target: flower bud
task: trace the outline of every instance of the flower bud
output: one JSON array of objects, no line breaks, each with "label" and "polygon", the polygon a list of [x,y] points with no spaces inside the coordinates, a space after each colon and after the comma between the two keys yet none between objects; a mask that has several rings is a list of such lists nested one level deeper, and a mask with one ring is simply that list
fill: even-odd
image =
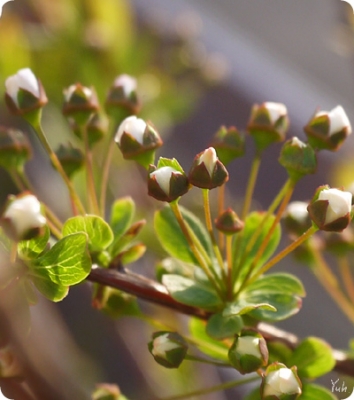
[{"label": "flower bud", "polygon": [[35,196],[29,193],[25,193],[14,197],[16,196],[9,196],[9,201],[1,218],[1,225],[8,236],[15,241],[28,240],[41,234],[43,228],[46,223],[46,219],[41,213],[41,205]]},{"label": "flower bud", "polygon": [[117,77],[111,87],[107,96],[106,103],[106,109],[108,114],[115,114],[115,111],[125,110],[129,115],[137,114],[140,110],[140,103],[137,96],[137,83],[136,79],[126,74],[122,74]]},{"label": "flower bud", "polygon": [[97,96],[95,91],[93,87],[89,88],[78,83],[70,86],[64,90],[64,102],[63,106],[62,111],[64,115],[72,117],[79,126],[87,124],[93,113],[95,113],[99,110],[99,106]]},{"label": "flower bud", "polygon": [[234,211],[230,208],[228,208],[228,209],[218,216],[218,217],[215,221],[215,226],[218,230],[227,235],[232,235],[240,231],[244,228],[244,223],[238,216],[235,211]]},{"label": "flower bud", "polygon": [[299,236],[303,234],[307,230],[311,227],[311,220],[307,209],[308,203],[300,201],[294,201],[289,204],[284,214],[283,219],[285,227],[290,234],[295,234],[295,236]]},{"label": "flower bud", "polygon": [[155,332],[152,337],[152,341],[148,345],[149,351],[153,356],[156,362],[163,366],[167,368],[178,368],[184,359],[186,355],[188,350],[188,346],[185,340],[178,333],[172,332],[161,331],[159,332]]},{"label": "flower bud", "polygon": [[342,257],[353,251],[354,247],[354,235],[351,225],[348,228],[341,232],[326,232],[326,235],[323,235],[323,242],[326,250],[339,257]]},{"label": "flower bud", "polygon": [[164,166],[154,170],[150,172],[148,182],[148,194],[158,200],[162,201],[171,202],[175,200],[186,193],[189,189],[189,185],[187,177],[184,172],[176,169],[170,166]]},{"label": "flower bud", "polygon": [[261,334],[253,330],[243,330],[240,336],[237,336],[229,351],[228,356],[231,363],[237,370],[243,374],[253,372],[264,366],[266,366],[268,362],[268,351],[265,339]]},{"label": "flower bud", "polygon": [[305,175],[312,174],[316,172],[317,164],[317,160],[315,152],[311,146],[301,141],[296,137],[294,137],[289,140],[285,142],[281,150],[279,161],[282,166],[287,170],[289,177],[293,179],[296,182]]},{"label": "flower bud", "polygon": [[30,144],[25,135],[21,131],[13,129],[8,129],[0,126],[0,166],[6,169],[18,169],[22,168],[25,163],[30,159],[32,152]]},{"label": "flower bud", "polygon": [[6,89],[5,96],[5,101],[9,109],[13,114],[20,115],[26,114],[32,111],[41,109],[48,101],[43,87],[41,83],[29,68],[25,68],[19,70],[16,74],[11,76],[6,79],[5,84]]},{"label": "flower bud", "polygon": [[249,132],[254,138],[256,146],[258,152],[262,151],[273,143],[283,141],[289,126],[289,122],[287,110],[285,104],[270,102],[266,102],[260,105],[256,104],[252,107],[250,119],[247,128]]},{"label": "flower bud", "polygon": [[147,168],[149,164],[153,164],[155,150],[160,147],[163,143],[157,131],[151,124],[146,122],[142,119],[138,118],[135,116],[130,116],[123,120],[118,129],[115,137],[115,141],[118,145],[125,159],[135,160]]},{"label": "flower bud", "polygon": [[74,148],[70,143],[66,146],[61,144],[55,152],[67,176],[71,179],[72,175],[82,168],[84,164],[84,156],[81,150],[77,148]]},{"label": "flower bud", "polygon": [[301,390],[302,386],[301,382],[297,374],[297,369],[295,366],[289,369],[283,364],[277,362],[268,366],[265,373],[262,378],[261,392],[261,396],[263,400],[283,399],[290,400],[296,399],[302,392]]},{"label": "flower bud", "polygon": [[348,226],[351,220],[352,200],[352,194],[338,189],[329,188],[328,186],[323,186],[318,188],[308,208],[309,214],[314,224],[321,230],[335,232],[341,232]]},{"label": "flower bud", "polygon": [[217,132],[214,137],[212,141],[212,146],[216,151],[219,159],[225,166],[236,158],[244,155],[245,151],[245,143],[243,135],[234,127],[227,128],[223,125]]},{"label": "flower bud", "polygon": [[189,172],[188,178],[191,184],[197,187],[207,189],[212,189],[219,186],[223,185],[229,178],[228,172],[225,167],[218,158],[215,150],[213,147],[209,147],[209,148],[198,154],[195,158],[192,166]]},{"label": "flower bud", "polygon": [[316,149],[325,149],[335,151],[340,148],[347,136],[351,134],[352,130],[350,122],[342,106],[339,105],[329,112],[323,111],[316,112],[309,122],[304,128],[304,130],[312,147]]}]

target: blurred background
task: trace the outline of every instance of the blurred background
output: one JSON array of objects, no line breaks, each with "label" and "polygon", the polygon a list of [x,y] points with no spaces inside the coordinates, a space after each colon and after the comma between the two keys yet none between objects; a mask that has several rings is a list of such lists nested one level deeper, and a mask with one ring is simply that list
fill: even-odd
[{"label": "blurred background", "polygon": [[[44,124],[51,144],[56,147],[62,142],[75,142],[61,113],[63,88],[75,82],[95,86],[102,103],[114,78],[121,73],[136,75],[143,108],[141,115],[154,122],[166,142],[159,155],[177,158],[187,170],[195,155],[208,145],[212,136],[221,125],[234,125],[243,130],[247,124],[252,104],[267,101],[283,102],[288,107],[291,125],[289,134],[304,138],[302,128],[317,109],[330,110],[340,103],[354,122],[354,16],[350,5],[340,0],[308,0],[304,2],[277,0],[183,0],[175,1],[153,0],[15,0],[4,5],[0,26],[0,73],[1,81],[21,68],[30,67],[43,83],[50,102],[44,112]],[[151,331],[138,321],[126,318],[114,322],[90,307],[91,297],[87,284],[72,289],[69,297],[56,307],[42,300],[32,311],[34,324],[33,339],[36,350],[28,358],[35,361],[42,352],[41,368],[54,360],[59,361],[54,379],[58,388],[60,379],[71,376],[73,384],[60,398],[85,399],[96,381],[116,382],[130,400],[146,400],[169,395],[235,378],[236,374],[211,368],[186,365],[179,371],[167,371],[153,362],[146,346]],[[280,267],[298,275],[304,282],[307,292],[301,313],[278,325],[300,336],[312,335],[322,337],[338,348],[345,348],[352,335],[352,326],[334,305],[306,268],[295,263],[288,257]],[[33,145],[35,156],[27,166],[28,174],[41,195],[64,218],[68,216],[68,204],[59,178],[53,176],[50,165],[27,125],[17,118],[10,116],[3,103],[0,111],[1,125],[18,127],[27,133]],[[298,185],[294,195],[295,200],[308,200],[319,185],[326,183],[348,187],[353,180],[353,137],[339,153],[320,153],[317,176],[305,177]],[[257,208],[266,208],[286,179],[286,173],[277,162],[280,146],[274,146],[265,153],[255,194]],[[151,208],[158,206],[146,197],[144,187],[129,186],[131,164],[122,162],[117,152],[114,162],[121,172],[111,177],[112,198],[128,194],[152,215]],[[247,139],[247,155],[230,166],[230,196],[236,204],[244,194],[253,153],[253,143]],[[1,171],[1,203],[16,190],[6,172]],[[186,319],[143,303],[144,309],[175,322],[185,323]],[[225,400],[242,396],[242,392],[229,391],[203,397],[208,400]],[[153,273],[153,256],[149,254],[135,270]],[[74,348],[76,356],[74,366],[69,354]],[[104,158],[103,148],[98,147],[98,159]],[[330,377],[322,382],[330,388]],[[75,183],[80,187],[80,176]],[[191,206],[197,201],[192,197]]]}]

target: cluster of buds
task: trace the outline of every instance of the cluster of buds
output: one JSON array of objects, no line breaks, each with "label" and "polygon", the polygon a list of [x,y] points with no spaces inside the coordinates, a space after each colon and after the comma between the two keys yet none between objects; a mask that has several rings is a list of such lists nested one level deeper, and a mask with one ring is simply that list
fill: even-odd
[{"label": "cluster of buds", "polygon": [[334,151],[338,150],[343,143],[347,136],[351,134],[352,130],[350,122],[342,106],[339,105],[330,111],[317,111],[304,128],[306,134],[309,142],[312,147],[319,150],[324,149]]},{"label": "cluster of buds", "polygon": [[159,331],[161,332],[155,332],[152,337],[152,341],[148,345],[149,350],[156,362],[163,366],[167,368],[178,368],[179,366],[185,358],[188,350],[188,346],[183,337],[178,334],[179,333],[171,332]]},{"label": "cluster of buds", "polygon": [[24,193],[17,196],[10,196],[0,221],[3,229],[8,236],[15,241],[28,240],[41,234],[43,228],[46,224],[46,219],[41,212],[41,204],[35,196],[29,193]]}]

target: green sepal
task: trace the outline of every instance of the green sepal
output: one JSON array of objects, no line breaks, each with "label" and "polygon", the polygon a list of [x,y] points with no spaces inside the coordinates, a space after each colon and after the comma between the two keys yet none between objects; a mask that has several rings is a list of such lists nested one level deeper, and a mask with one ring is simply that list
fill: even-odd
[{"label": "green sepal", "polygon": [[65,236],[80,232],[86,233],[88,238],[88,243],[90,251],[95,252],[101,251],[105,249],[112,243],[113,239],[113,234],[112,230],[108,224],[102,218],[95,215],[87,215],[83,216],[76,216],[68,219],[65,223],[62,230],[63,236]]},{"label": "green sepal", "polygon": [[289,365],[296,365],[298,369],[298,375],[302,378],[311,378],[309,379],[317,378],[331,371],[335,365],[335,361],[332,349],[328,343],[321,339],[314,337],[309,337],[304,339],[295,350],[289,360]]},{"label": "green sepal", "polygon": [[184,170],[183,169],[179,163],[175,158],[171,159],[162,157],[160,157],[157,164],[157,169],[168,166],[178,171],[183,174],[185,174]]},{"label": "green sepal", "polygon": [[171,296],[176,300],[184,304],[192,306],[201,308],[207,310],[215,310],[221,305],[221,301],[217,294],[212,289],[207,287],[207,286],[196,283],[194,280],[190,279],[177,275],[164,275],[162,279],[162,283],[166,286]]},{"label": "green sepal", "polygon": [[29,240],[23,240],[18,243],[18,254],[21,259],[28,260],[33,259],[37,257],[44,251],[47,246],[50,236],[50,232],[49,228],[46,224],[43,229],[44,233],[41,235]]},{"label": "green sepal", "polygon": [[211,316],[208,320],[206,327],[206,331],[208,335],[215,339],[221,340],[226,338],[231,337],[240,332],[243,327],[243,321],[241,317],[237,315],[233,316],[224,316],[223,313],[216,313]]},{"label": "green sepal", "polygon": [[[199,265],[192,251],[186,238],[183,233],[175,216],[171,209],[168,206],[155,213],[154,225],[157,236],[163,248],[168,254],[184,262],[194,265]],[[211,242],[208,234],[200,220],[192,213],[181,207],[180,208],[184,220],[189,226],[202,245],[202,246],[211,259],[213,255]]]}]

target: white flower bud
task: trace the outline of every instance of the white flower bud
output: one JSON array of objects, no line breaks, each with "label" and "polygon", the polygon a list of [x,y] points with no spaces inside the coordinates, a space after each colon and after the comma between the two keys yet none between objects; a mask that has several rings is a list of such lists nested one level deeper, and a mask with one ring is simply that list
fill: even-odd
[{"label": "white flower bud", "polygon": [[294,373],[291,369],[285,367],[271,372],[265,377],[265,383],[263,391],[263,397],[272,396],[276,396],[278,397],[284,394],[301,394],[301,388],[298,380]]},{"label": "white flower bud", "polygon": [[308,203],[300,201],[294,201],[289,204],[286,211],[286,215],[301,223],[305,223],[309,217],[307,208],[308,204]]},{"label": "white flower bud", "polygon": [[46,223],[46,219],[41,213],[41,205],[37,198],[34,195],[29,194],[16,198],[9,204],[2,217],[7,223],[10,226],[14,236],[19,240],[22,240],[30,230],[42,228]]},{"label": "white flower bud", "polygon": [[[25,68],[19,70],[16,74],[11,76],[7,78],[5,82],[6,92],[11,98],[15,104],[19,107],[18,97],[18,93],[20,89],[30,92],[33,96],[39,99],[41,95],[40,88],[38,80],[31,70],[30,68]],[[1,4],[0,6],[0,13],[1,11]]]},{"label": "white flower bud", "polygon": [[172,174],[177,174],[182,175],[182,173],[171,167],[167,166],[159,168],[158,169],[150,173],[150,178],[155,177],[156,180],[161,189],[165,192],[166,196],[170,194],[170,182]]},{"label": "white flower bud", "polygon": [[10,1],[13,1],[11,0],[0,0],[0,18],[2,14],[2,9],[5,4]]},{"label": "white flower bud", "polygon": [[207,148],[200,157],[198,161],[199,166],[203,162],[210,176],[211,177],[212,177],[218,158],[215,149],[212,147]]},{"label": "white flower bud", "polygon": [[238,339],[237,343],[236,350],[240,355],[252,355],[258,358],[262,358],[262,355],[259,347],[260,343],[260,338],[256,337],[248,336],[240,336]]},{"label": "white flower bud", "polygon": [[125,96],[128,97],[130,96],[132,92],[136,91],[137,87],[137,80],[129,75],[125,74],[122,74],[117,77],[114,82],[113,86],[116,87],[121,87],[123,90]]},{"label": "white flower bud", "polygon": [[124,132],[132,136],[138,143],[143,144],[143,136],[146,129],[147,124],[146,123],[143,119],[138,118],[135,116],[130,116],[123,120],[118,129],[115,138],[115,142],[119,144],[120,144],[122,136]]},{"label": "white flower bud", "polygon": [[318,200],[326,200],[329,202],[326,214],[325,223],[326,225],[350,213],[351,209],[352,195],[351,193],[332,188],[333,189],[325,189],[321,191],[319,195]]},{"label": "white flower bud", "polygon": [[180,347],[180,344],[170,340],[168,336],[169,336],[169,332],[165,334],[157,337],[153,340],[152,354],[156,357],[166,358],[166,352]]},{"label": "white flower bud", "polygon": [[331,135],[341,131],[346,128],[347,130],[347,135],[351,134],[352,130],[350,122],[342,106],[338,105],[333,109],[329,112],[323,111],[321,111],[315,114],[315,118],[320,116],[327,115],[329,119],[330,129],[329,131],[329,135]]},{"label": "white flower bud", "polygon": [[69,88],[64,89],[63,93],[64,95],[64,99],[66,102],[70,102],[73,95],[78,89],[79,87],[87,99],[89,99],[92,97],[93,93],[92,89],[87,87],[82,86],[78,86],[78,84],[74,84],[68,87]]},{"label": "white flower bud", "polygon": [[287,115],[287,109],[285,105],[281,103],[269,102],[265,102],[264,105],[268,112],[272,123],[274,124],[279,118]]}]

